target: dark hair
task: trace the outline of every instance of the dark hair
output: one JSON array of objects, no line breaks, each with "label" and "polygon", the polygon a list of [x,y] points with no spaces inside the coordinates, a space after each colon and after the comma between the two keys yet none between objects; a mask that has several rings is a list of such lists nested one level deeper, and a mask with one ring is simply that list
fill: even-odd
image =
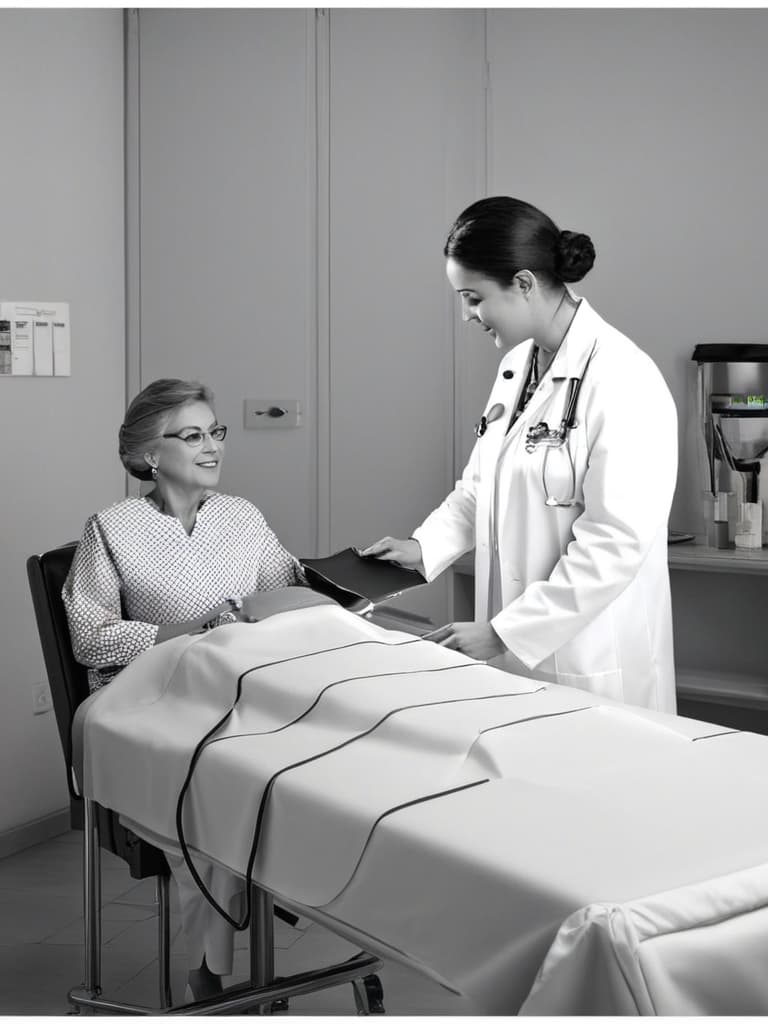
[{"label": "dark hair", "polygon": [[560,231],[549,217],[535,207],[521,200],[503,196],[483,199],[474,203],[462,212],[451,227],[444,249],[444,256],[452,258],[465,267],[492,279],[504,286],[509,285],[517,272],[526,268],[551,284],[580,281],[593,266],[596,251],[588,235],[567,231]]},{"label": "dark hair", "polygon": [[119,453],[122,463],[130,474],[140,480],[152,480],[151,469],[145,460],[144,455],[163,431],[165,423],[175,410],[187,404],[198,401],[204,402],[213,407],[214,395],[208,387],[197,382],[166,378],[154,381],[145,387],[132,401],[127,409],[123,423],[119,430]]}]

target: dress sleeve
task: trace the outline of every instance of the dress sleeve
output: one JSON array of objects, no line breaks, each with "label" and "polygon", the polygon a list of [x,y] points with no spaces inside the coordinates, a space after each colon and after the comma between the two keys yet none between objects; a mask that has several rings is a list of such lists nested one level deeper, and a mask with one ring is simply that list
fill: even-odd
[{"label": "dress sleeve", "polygon": [[308,586],[307,580],[298,560],[285,549],[259,510],[255,508],[256,518],[256,536],[259,563],[258,576],[260,590],[269,590],[289,586]]},{"label": "dress sleeve", "polygon": [[127,664],[140,654],[154,645],[159,627],[150,623],[127,620],[122,617],[120,579],[100,528],[98,518],[95,514],[87,522],[62,591],[62,596],[68,619],[74,655],[77,661],[86,666],[96,668]]}]

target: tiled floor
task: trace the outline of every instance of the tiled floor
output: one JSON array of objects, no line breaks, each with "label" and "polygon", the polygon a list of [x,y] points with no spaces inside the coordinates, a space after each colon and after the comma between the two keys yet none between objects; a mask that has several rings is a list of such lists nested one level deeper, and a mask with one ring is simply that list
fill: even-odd
[{"label": "tiled floor", "polygon": [[[61,1015],[71,1011],[65,994],[83,980],[83,931],[81,881],[81,832],[70,832],[0,861],[0,1015]],[[154,880],[132,880],[124,863],[110,854],[102,853],[102,987],[105,996],[148,1006],[158,1006]],[[468,1003],[414,972],[390,963],[380,972],[387,1015],[465,1015],[473,1012]],[[284,975],[343,960],[357,951],[345,941],[302,918],[295,929],[275,919],[276,973]],[[350,984],[291,1000],[288,1013],[311,1015],[353,1015],[357,1012]],[[172,917],[172,983],[175,1000],[182,1000],[187,966],[175,907]],[[248,979],[247,933],[237,936],[234,974],[225,984]]]}]

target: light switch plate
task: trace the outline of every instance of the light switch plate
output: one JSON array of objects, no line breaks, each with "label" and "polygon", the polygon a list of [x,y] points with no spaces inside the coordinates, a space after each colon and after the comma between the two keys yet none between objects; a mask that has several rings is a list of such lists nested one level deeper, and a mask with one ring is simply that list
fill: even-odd
[{"label": "light switch plate", "polygon": [[301,425],[301,403],[295,399],[290,399],[268,398],[270,399],[244,399],[244,425],[246,429],[266,429],[293,428]]}]

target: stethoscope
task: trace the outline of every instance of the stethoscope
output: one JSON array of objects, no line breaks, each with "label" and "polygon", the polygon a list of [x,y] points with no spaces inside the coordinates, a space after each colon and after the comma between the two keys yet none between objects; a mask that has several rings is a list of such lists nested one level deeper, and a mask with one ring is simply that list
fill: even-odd
[{"label": "stethoscope", "polygon": [[[549,507],[572,507],[578,503],[575,496],[576,488],[575,464],[568,443],[569,433],[577,426],[576,411],[581,388],[596,347],[595,340],[580,377],[571,377],[568,382],[568,391],[563,414],[559,427],[551,429],[546,421],[541,421],[528,429],[525,444],[526,453],[532,454],[540,447],[544,447],[544,456],[542,462],[542,484],[545,495],[545,505]],[[546,473],[549,454],[551,450],[565,448],[569,458],[571,482],[571,492],[569,498],[558,499],[550,494],[546,478]],[[489,424],[500,418],[504,412],[504,406],[497,402],[475,427],[476,437],[481,438],[485,433]],[[513,371],[504,371],[503,376],[507,379],[511,379]]]}]

